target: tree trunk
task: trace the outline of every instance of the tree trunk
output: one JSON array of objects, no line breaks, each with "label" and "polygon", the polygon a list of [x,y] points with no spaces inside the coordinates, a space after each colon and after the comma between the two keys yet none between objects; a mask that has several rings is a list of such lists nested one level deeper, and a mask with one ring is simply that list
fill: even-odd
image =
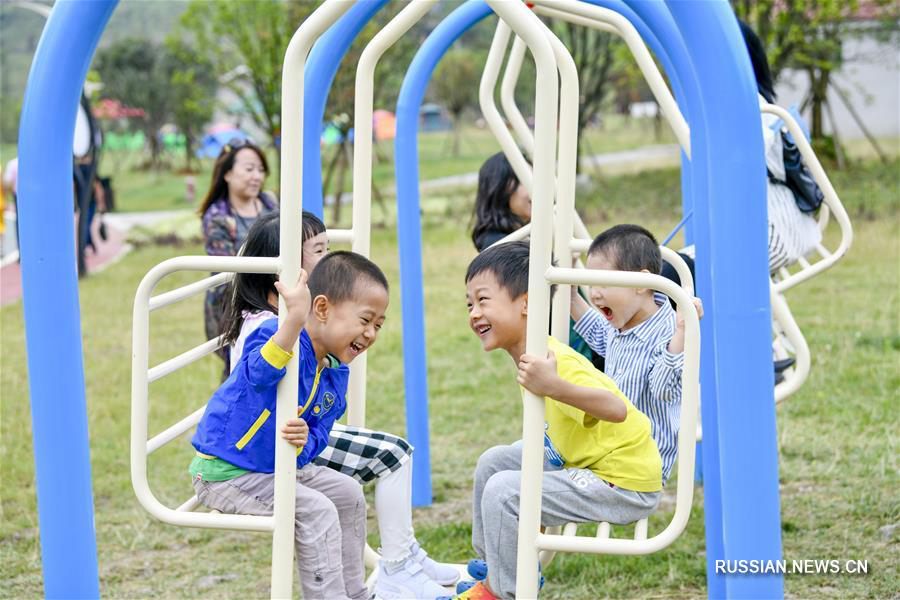
[{"label": "tree trunk", "polygon": [[826,71],[813,68],[809,68],[808,73],[810,78],[811,86],[810,90],[812,107],[811,130],[811,138],[814,140],[820,140],[824,138],[824,105],[827,100],[827,92],[830,75],[830,71]]},{"label": "tree trunk", "polygon": [[185,168],[188,172],[192,172],[193,141],[192,136],[185,134]]},{"label": "tree trunk", "polygon": [[337,149],[338,155],[338,160],[337,177],[334,196],[333,219],[332,225],[336,227],[339,225],[341,217],[341,197],[343,192],[345,173],[347,169],[347,162],[344,158],[344,154],[343,150],[346,142],[343,138]]}]

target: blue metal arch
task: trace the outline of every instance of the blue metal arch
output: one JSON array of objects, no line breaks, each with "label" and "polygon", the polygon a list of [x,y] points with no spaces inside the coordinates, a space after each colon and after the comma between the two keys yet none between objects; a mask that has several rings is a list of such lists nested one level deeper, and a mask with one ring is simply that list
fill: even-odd
[{"label": "blue metal arch", "polygon": [[426,39],[412,61],[402,84],[396,109],[397,127],[395,142],[395,166],[398,210],[397,228],[403,328],[404,368],[404,385],[406,402],[407,434],[416,451],[413,469],[413,505],[418,506],[429,505],[432,499],[428,413],[428,393],[425,351],[424,308],[422,272],[421,227],[419,208],[419,187],[417,134],[419,110],[431,75],[439,60],[461,35],[492,12],[484,0],[468,0],[444,19]]},{"label": "blue metal arch", "polygon": [[303,152],[302,187],[303,208],[319,217],[323,217],[322,161],[320,144],[327,98],[341,61],[359,33],[376,13],[386,4],[388,0],[360,0],[335,23],[314,45],[308,58],[304,79]]},{"label": "blue metal arch", "polygon": [[695,74],[696,100],[691,103],[692,160],[698,283],[707,309],[702,335],[705,350],[702,368],[705,488],[704,497],[712,499],[706,521],[722,539],[708,539],[707,566],[710,597],[746,598],[783,596],[782,575],[751,577],[715,574],[714,558],[733,560],[751,557],[767,560],[781,559],[780,505],[770,329],[771,317],[766,249],[765,168],[756,86],[745,45],[730,7],[724,0],[702,3],[702,10],[691,3],[674,2],[667,4],[686,47]]},{"label": "blue metal arch", "polygon": [[118,0],[100,0],[88,3],[60,0],[54,7],[42,33],[29,74],[20,121],[18,207],[23,297],[44,589],[47,598],[98,598],[99,587],[92,493],[88,424],[85,394],[77,272],[74,256],[72,143],[77,109],[86,75],[99,38]]}]

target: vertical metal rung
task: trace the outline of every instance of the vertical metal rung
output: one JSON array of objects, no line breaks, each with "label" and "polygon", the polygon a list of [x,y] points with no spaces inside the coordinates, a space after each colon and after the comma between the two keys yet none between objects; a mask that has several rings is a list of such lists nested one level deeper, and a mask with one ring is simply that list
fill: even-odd
[{"label": "vertical metal rung", "polygon": [[832,256],[832,252],[831,252],[820,243],[817,243],[815,249],[820,255],[823,259]]},{"label": "vertical metal rung", "polygon": [[602,522],[598,524],[597,534],[596,532],[596,538],[601,539],[608,539],[610,536],[610,531],[611,527],[609,522]]},{"label": "vertical metal rung", "polygon": [[647,518],[645,518],[640,520],[635,524],[634,537],[635,540],[646,540],[648,532],[648,522]]},{"label": "vertical metal rung", "polygon": [[197,495],[192,496],[192,497],[177,508],[176,511],[183,512],[191,512],[201,505],[201,503]]}]

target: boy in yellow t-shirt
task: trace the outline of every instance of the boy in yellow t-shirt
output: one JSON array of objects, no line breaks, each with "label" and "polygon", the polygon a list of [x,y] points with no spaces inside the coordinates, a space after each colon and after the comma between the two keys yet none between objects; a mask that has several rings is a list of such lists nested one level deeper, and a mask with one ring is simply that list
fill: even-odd
[{"label": "boy in yellow t-shirt", "polygon": [[[517,382],[524,388],[546,399],[545,450],[541,521],[543,526],[556,526],[571,522],[608,522],[625,525],[643,518],[654,512],[661,496],[661,458],[651,435],[650,420],[633,406],[610,378],[594,368],[588,360],[569,347],[550,337],[548,357],[525,355],[529,245],[525,242],[510,242],[487,249],[472,261],[466,275],[469,323],[485,351],[502,349],[508,352],[518,368]],[[515,592],[519,498],[521,475],[521,441],[488,449],[479,458],[474,477],[473,504],[473,548],[487,564],[487,578],[462,594],[461,598],[514,598]]]}]

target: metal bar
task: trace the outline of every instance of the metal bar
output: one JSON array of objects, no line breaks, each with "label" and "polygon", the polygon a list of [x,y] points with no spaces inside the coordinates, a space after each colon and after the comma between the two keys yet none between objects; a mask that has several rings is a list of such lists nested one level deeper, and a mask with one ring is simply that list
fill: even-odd
[{"label": "metal bar", "polygon": [[151,312],[160,308],[203,292],[211,288],[227,283],[232,279],[234,274],[230,272],[225,272],[214,275],[193,283],[158,295],[151,298],[149,304],[149,309]]},{"label": "metal bar", "polygon": [[643,541],[647,539],[648,533],[648,522],[647,518],[643,518],[635,523],[634,538],[637,541]]},{"label": "metal bar", "polygon": [[[559,103],[559,90],[555,82],[557,75],[557,62],[542,23],[524,4],[499,0],[486,0],[502,21],[492,44],[492,52],[499,41],[504,48],[511,28],[523,39],[531,51],[536,65],[535,134],[534,176],[532,187],[533,213],[530,243],[531,251],[529,265],[529,309],[525,350],[530,354],[541,356],[546,354],[550,300],[549,287],[543,277],[544,270],[550,266],[552,208],[555,189],[555,154],[557,146],[556,132]],[[542,481],[544,400],[526,391],[524,399],[522,473],[520,497],[516,590],[517,598],[536,598],[538,591],[538,549],[532,536],[539,531]],[[492,92],[499,65],[499,59],[493,65],[491,86],[480,86],[481,105]],[[490,125],[493,132],[501,131],[506,140],[511,141],[511,136],[501,122]],[[515,156],[525,162],[516,148]]]},{"label": "metal bar", "polygon": [[793,347],[796,363],[785,375],[784,381],[775,386],[775,402],[779,403],[799,389],[807,379],[811,368],[811,354],[807,343],[791,312],[784,295],[776,292],[776,284],[771,284],[771,297],[773,321],[778,323],[787,342]]},{"label": "metal bar", "polygon": [[206,356],[216,351],[220,347],[222,335],[220,335],[183,353],[148,370],[148,382],[153,382]]},{"label": "metal bar", "polygon": [[[327,229],[326,233],[329,243],[348,243],[353,244],[355,240],[354,229]],[[354,218],[354,224],[357,222]],[[355,207],[355,199],[353,202]]]},{"label": "metal bar", "polygon": [[[347,11],[356,3],[337,0],[326,0],[301,24],[292,37],[285,54],[282,73],[281,100],[281,151],[280,186],[281,192],[280,245],[279,254],[283,265],[278,279],[287,285],[293,286],[300,275],[301,245],[300,239],[302,206],[301,186],[303,167],[303,125],[304,77],[307,57],[314,42]],[[296,474],[296,449],[279,436],[275,443],[274,519],[271,584],[271,598],[290,598],[292,594],[293,575]],[[299,341],[292,347],[293,355],[287,367],[285,376],[278,382],[275,421],[276,430],[282,430],[289,418],[296,415],[299,371]],[[279,297],[279,326],[285,317],[286,309],[283,297]]]},{"label": "metal bar", "polygon": [[682,406],[679,426],[676,495],[676,509],[671,521],[662,532],[646,540],[601,540],[582,538],[568,538],[572,543],[563,541],[563,536],[538,535],[537,542],[540,550],[570,551],[596,553],[631,554],[643,554],[658,550],[671,544],[685,528],[689,517],[693,496],[693,481],[699,401],[699,374],[700,340],[699,319],[691,297],[683,288],[662,276],[636,272],[576,269],[549,267],[545,272],[545,278],[550,283],[565,283],[583,285],[602,285],[614,287],[649,288],[657,290],[674,299],[679,310],[685,317],[684,367],[682,373]]},{"label": "metal bar", "polygon": [[186,501],[175,510],[178,512],[192,512],[202,504],[196,494]]},{"label": "metal bar", "polygon": [[[841,231],[841,239],[838,247],[833,253],[812,265],[806,264],[803,269],[792,275],[787,276],[776,284],[776,292],[781,293],[831,267],[849,250],[853,239],[852,223],[835,190],[805,135],[797,122],[787,110],[760,100],[760,110],[777,116],[782,119],[793,137],[807,167],[824,194],[824,205],[833,213]],[[820,227],[824,227],[828,214],[820,214]]]},{"label": "metal bar", "polygon": [[820,243],[818,243],[815,248],[822,258],[826,258],[830,257],[832,253]]},{"label": "metal bar", "polygon": [[177,438],[192,428],[198,423],[206,409],[206,404],[186,417],[155,436],[148,441],[146,453],[149,455],[164,445]]},{"label": "metal bar", "polygon": [[166,523],[183,526],[262,531],[273,531],[273,518],[243,515],[218,515],[180,512],[164,505],[154,496],[147,478],[148,439],[149,333],[150,302],[153,290],[162,278],[177,271],[227,271],[277,273],[279,269],[278,258],[185,256],[169,259],[155,266],[144,276],[136,291],[133,311],[132,372],[131,459],[131,473],[132,485],[139,503],[154,517]]},{"label": "metal bar", "polygon": [[524,117],[516,104],[514,96],[515,86],[520,72],[526,49],[524,42],[517,35],[514,39],[501,84],[501,105],[514,133],[525,153],[532,158],[534,154],[534,139],[530,129]]},{"label": "metal bar", "polygon": [[550,15],[566,21],[572,16],[585,18],[586,20],[579,19],[577,23],[588,26],[598,22],[610,25],[625,42],[635,59],[663,114],[670,125],[680,145],[689,159],[691,155],[690,129],[673,96],[642,39],[630,21],[615,11],[587,3],[574,0],[535,0],[535,10],[550,11]]},{"label": "metal bar", "polygon": [[[353,251],[368,257],[370,253],[372,183],[372,161],[374,77],[376,66],[384,53],[435,5],[435,0],[412,0],[394,18],[375,35],[365,48],[358,63],[355,82],[354,113],[353,196],[353,236],[352,247]],[[350,368],[347,421],[350,426],[364,426],[366,418],[366,371],[368,354],[364,353],[353,361]]]}]

